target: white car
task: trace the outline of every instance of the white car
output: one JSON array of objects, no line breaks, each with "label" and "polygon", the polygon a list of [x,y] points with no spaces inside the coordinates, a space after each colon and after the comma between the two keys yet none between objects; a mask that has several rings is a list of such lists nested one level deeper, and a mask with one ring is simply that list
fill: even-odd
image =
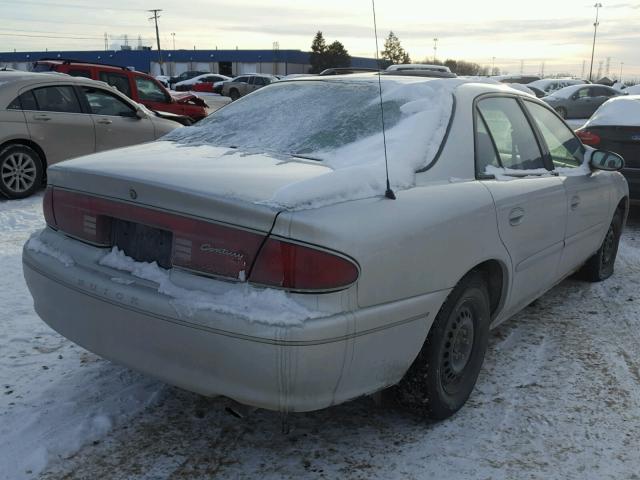
[{"label": "white car", "polygon": [[583,80],[575,79],[541,79],[529,83],[526,85],[535,87],[540,89],[547,93],[548,95],[566,87],[576,85],[581,85],[589,83]]},{"label": "white car", "polygon": [[225,75],[208,73],[194,77],[190,79],[179,82],[174,85],[174,89],[177,91],[186,91],[193,90],[207,92],[213,92],[213,87],[216,83],[231,80],[231,77],[225,76]]},{"label": "white car", "polygon": [[[50,169],[44,203],[47,228],[33,235],[23,250],[24,273],[38,314],[57,331],[93,352],[186,389],[206,395],[223,395],[248,405],[287,412],[315,410],[393,386],[398,402],[437,420],[448,417],[461,408],[473,390],[486,351],[490,328],[503,322],[574,271],[595,282],[612,275],[617,247],[628,209],[628,184],[618,172],[623,160],[615,154],[584,147],[563,121],[543,102],[505,86],[411,76],[364,74],[279,81],[232,103],[192,127],[176,130],[157,143],[78,159]],[[378,79],[381,81],[386,137],[382,133]]]}]

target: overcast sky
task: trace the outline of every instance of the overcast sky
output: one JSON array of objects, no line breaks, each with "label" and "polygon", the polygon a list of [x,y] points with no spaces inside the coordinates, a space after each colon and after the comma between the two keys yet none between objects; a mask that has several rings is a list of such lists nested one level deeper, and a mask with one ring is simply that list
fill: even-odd
[{"label": "overcast sky", "polygon": [[[162,48],[172,48],[174,31],[176,48],[270,49],[276,40],[282,49],[308,49],[315,31],[322,30],[327,41],[340,40],[352,55],[373,57],[375,50],[370,0],[219,0],[156,0],[150,1],[128,0],[0,0],[0,51],[57,50],[95,50],[104,48],[104,32],[109,33],[109,46],[119,44],[126,33],[134,46],[140,34],[145,45],[151,45],[156,35],[146,9],[161,8],[160,28]],[[490,66],[495,56],[495,65],[512,73],[519,73],[523,60],[525,73],[539,73],[544,62],[546,74],[567,71],[580,76],[584,60],[588,76],[595,15],[594,3],[578,0],[540,0],[525,2],[494,0],[475,1],[377,0],[376,4],[381,50],[384,37],[392,30],[397,34],[415,62],[433,57],[433,38],[438,37],[437,58],[465,59]],[[603,61],[603,72],[610,56],[610,75],[618,75],[623,61],[623,76],[640,77],[640,2],[618,3],[602,3],[594,66],[594,75]]]}]

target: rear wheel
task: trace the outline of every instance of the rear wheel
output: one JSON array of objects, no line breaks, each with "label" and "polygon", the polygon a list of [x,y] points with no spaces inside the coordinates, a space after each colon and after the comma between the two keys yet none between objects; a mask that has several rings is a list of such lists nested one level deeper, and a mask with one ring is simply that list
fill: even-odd
[{"label": "rear wheel", "polygon": [[558,107],[554,110],[564,119],[568,118],[567,117],[567,110],[563,107]]},{"label": "rear wheel", "polygon": [[25,145],[16,144],[4,148],[0,153],[0,192],[11,199],[25,198],[33,194],[42,183],[43,173],[43,165],[42,160],[35,150]]},{"label": "rear wheel", "polygon": [[613,273],[622,229],[623,215],[621,211],[617,210],[609,227],[602,244],[598,250],[585,264],[579,272],[579,276],[589,281],[594,282],[602,281],[610,277]]},{"label": "rear wheel", "polygon": [[490,308],[488,289],[483,275],[478,272],[471,272],[460,281],[450,294],[437,316],[420,353],[401,381],[394,389],[397,402],[402,406],[434,420],[444,419],[452,415],[462,407],[470,395],[474,387],[482,365],[487,346],[490,320]]},{"label": "rear wheel", "polygon": [[229,94],[230,97],[232,101],[234,101],[241,97],[240,96],[239,92],[235,89],[232,89]]}]

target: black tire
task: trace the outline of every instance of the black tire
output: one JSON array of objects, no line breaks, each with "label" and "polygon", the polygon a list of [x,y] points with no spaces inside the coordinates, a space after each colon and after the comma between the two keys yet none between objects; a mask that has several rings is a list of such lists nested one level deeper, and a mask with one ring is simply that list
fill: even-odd
[{"label": "black tire", "polygon": [[40,156],[35,150],[28,146],[20,144],[14,144],[3,148],[0,152],[0,192],[10,199],[14,199],[25,198],[31,195],[41,186],[44,172],[43,162]]},{"label": "black tire", "polygon": [[438,314],[423,346],[417,357],[399,384],[394,387],[395,399],[400,406],[433,420],[440,420],[450,417],[464,405],[475,386],[484,358],[487,347],[490,321],[490,304],[487,286],[484,276],[479,272],[471,272],[461,280],[449,295]]},{"label": "black tire", "polygon": [[230,89],[229,95],[232,101],[234,101],[240,98],[240,94],[239,93],[236,89],[232,89],[231,91]]},{"label": "black tire", "polygon": [[567,119],[567,114],[568,116],[567,110],[563,107],[558,107],[555,109],[559,116],[564,119]]},{"label": "black tire", "polygon": [[620,237],[622,232],[623,216],[622,212],[617,210],[613,218],[602,244],[596,253],[591,257],[587,261],[578,273],[579,278],[592,282],[600,282],[610,277],[614,272],[614,267],[618,249]]}]

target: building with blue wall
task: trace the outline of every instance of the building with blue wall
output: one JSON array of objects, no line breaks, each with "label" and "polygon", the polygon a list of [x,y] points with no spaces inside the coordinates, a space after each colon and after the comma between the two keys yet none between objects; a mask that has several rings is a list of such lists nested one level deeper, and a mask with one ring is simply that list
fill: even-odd
[{"label": "building with blue wall", "polygon": [[[225,74],[230,76],[249,73],[289,74],[298,73],[307,73],[310,67],[310,53],[297,50],[163,50],[160,56],[157,50],[109,50],[105,51],[78,51],[0,52],[0,67],[6,66],[27,71],[33,62],[46,58],[68,59],[109,64],[134,68],[139,71],[150,73],[154,75],[160,74],[160,65],[166,75],[175,75],[188,70],[199,70]],[[376,59],[360,57],[352,57],[352,66],[362,68],[376,68]]]}]

